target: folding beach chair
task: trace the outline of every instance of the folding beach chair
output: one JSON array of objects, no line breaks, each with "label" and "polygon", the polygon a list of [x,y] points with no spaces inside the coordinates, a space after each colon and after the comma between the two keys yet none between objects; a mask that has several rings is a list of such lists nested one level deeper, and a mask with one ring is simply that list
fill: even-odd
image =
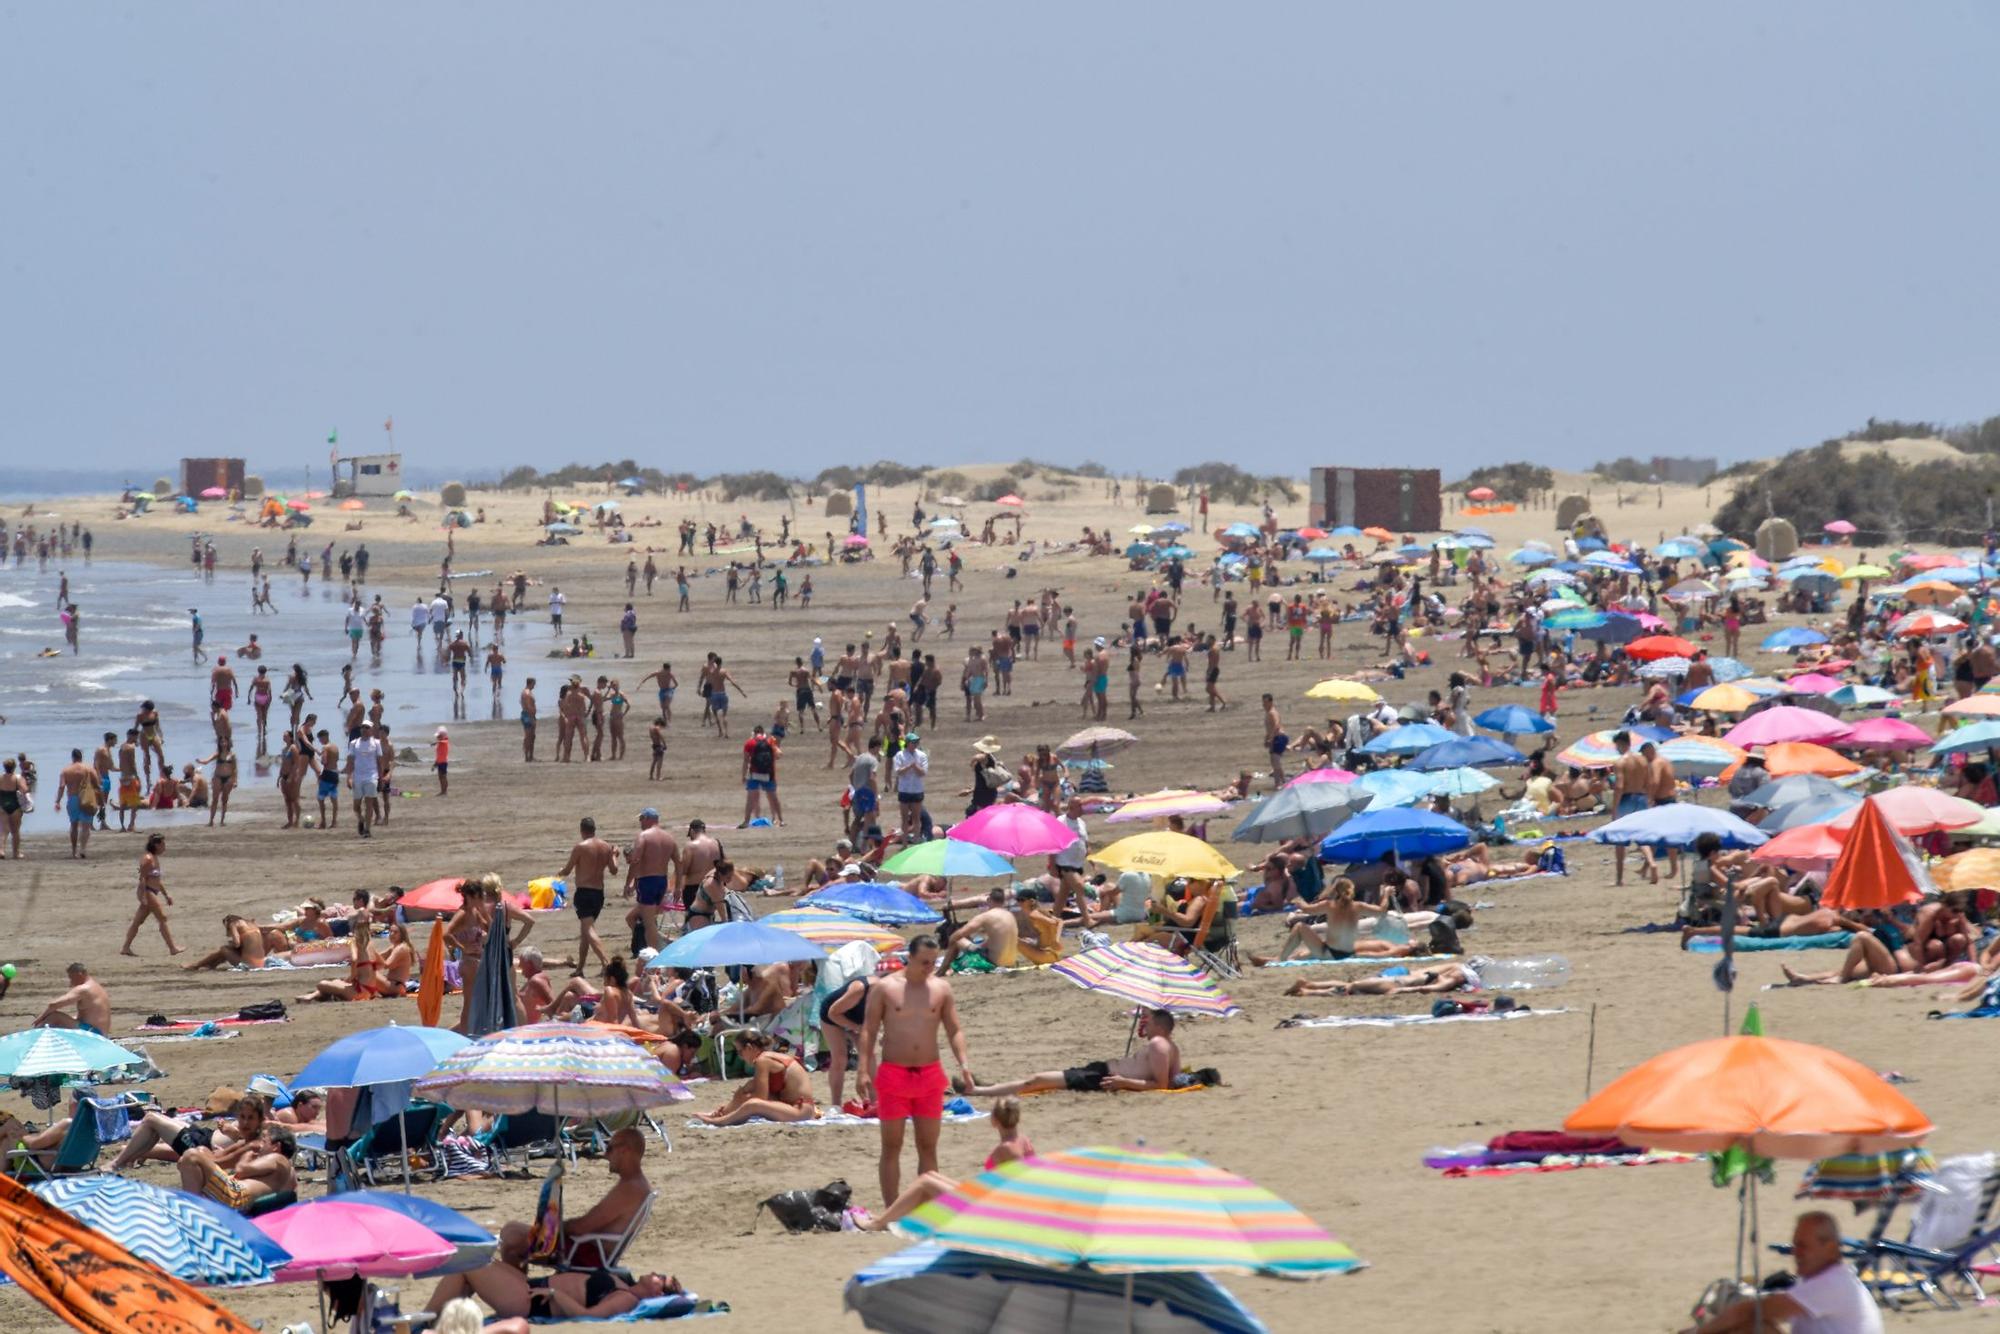
[{"label": "folding beach chair", "polygon": [[69,1129],[55,1150],[30,1150],[23,1145],[10,1148],[6,1151],[5,1174],[21,1180],[45,1180],[57,1175],[88,1173],[96,1170],[101,1143],[97,1118],[94,1114],[82,1114],[71,1117]]},{"label": "folding beach chair", "polygon": [[445,1174],[444,1162],[436,1141],[448,1108],[435,1102],[411,1101],[401,1114],[376,1123],[346,1150],[346,1167],[349,1177],[357,1173],[370,1185],[402,1181],[405,1165],[412,1180],[440,1180]]},{"label": "folding beach chair", "polygon": [[618,1233],[564,1235],[562,1239],[556,1266],[560,1269],[602,1269],[621,1271],[623,1254],[649,1220],[657,1193],[650,1191],[626,1227]]},{"label": "folding beach chair", "polygon": [[1967,1169],[1983,1170],[1976,1191],[1948,1190],[1926,1197],[1919,1206],[1907,1241],[1874,1240],[1857,1259],[1857,1268],[1865,1264],[1872,1272],[1863,1278],[1885,1300],[1894,1302],[1913,1293],[1942,1309],[1959,1309],[1962,1302],[1945,1284],[1955,1279],[1967,1289],[1977,1304],[1987,1299],[1980,1281],[1981,1271],[1994,1272],[1989,1257],[2000,1245],[2000,1226],[1993,1214],[2000,1201],[2000,1159],[1991,1153],[1946,1160],[1940,1167],[1939,1178],[1967,1177]]},{"label": "folding beach chair", "polygon": [[500,1173],[516,1162],[523,1168],[534,1158],[554,1158],[565,1161],[574,1161],[574,1147],[565,1142],[555,1117],[545,1113],[498,1116],[490,1129],[475,1139],[488,1154],[494,1173]]}]

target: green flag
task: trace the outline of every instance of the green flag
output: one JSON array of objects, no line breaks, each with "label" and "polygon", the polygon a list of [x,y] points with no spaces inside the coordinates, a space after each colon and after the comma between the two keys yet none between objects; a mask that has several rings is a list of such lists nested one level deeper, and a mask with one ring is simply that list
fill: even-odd
[{"label": "green flag", "polygon": [[1738,1035],[1759,1037],[1764,1036],[1760,1008],[1754,1003],[1747,1009]]},{"label": "green flag", "polygon": [[338,437],[337,434],[337,429],[331,431],[327,439],[328,444],[337,444]]}]

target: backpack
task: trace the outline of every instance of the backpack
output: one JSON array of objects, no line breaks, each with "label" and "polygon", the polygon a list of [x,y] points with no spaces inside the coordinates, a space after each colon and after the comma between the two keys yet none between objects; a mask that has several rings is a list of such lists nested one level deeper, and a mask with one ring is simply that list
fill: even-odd
[{"label": "backpack", "polygon": [[768,775],[773,772],[774,764],[773,758],[774,748],[767,738],[759,738],[754,742],[750,755],[750,772],[757,775]]}]

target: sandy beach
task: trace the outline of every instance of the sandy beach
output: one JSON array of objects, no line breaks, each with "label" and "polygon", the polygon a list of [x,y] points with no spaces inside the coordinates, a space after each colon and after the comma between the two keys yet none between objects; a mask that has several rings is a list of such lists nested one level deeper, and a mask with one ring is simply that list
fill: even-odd
[{"label": "sandy beach", "polygon": [[[1225,985],[1245,1014],[1184,1024],[1178,1038],[1190,1064],[1219,1068],[1226,1085],[1187,1097],[1050,1095],[1027,1100],[1023,1129],[1042,1148],[1131,1142],[1185,1151],[1270,1186],[1370,1262],[1359,1275],[1316,1283],[1225,1280],[1272,1329],[1676,1330],[1702,1286],[1732,1269],[1737,1205],[1694,1164],[1457,1181],[1422,1166],[1424,1152],[1518,1129],[1554,1129],[1591,1088],[1670,1046],[1720,1033],[1725,999],[1709,980],[1713,956],[1682,953],[1673,936],[1626,933],[1674,917],[1673,890],[1637,882],[1613,888],[1609,850],[1575,843],[1566,878],[1474,887],[1480,911],[1467,951],[1502,959],[1560,954],[1574,966],[1568,985],[1530,998],[1550,1013],[1513,1022],[1393,1029],[1277,1029],[1288,1015],[1418,1013],[1429,998],[1285,998],[1290,982],[1335,969],[1252,970]],[[551,718],[556,681],[574,670],[636,680],[669,660],[688,684],[703,653],[718,652],[749,695],[732,709],[730,742],[703,731],[684,687],[670,733],[666,783],[646,781],[645,711],[635,708],[622,763],[522,764],[518,723],[488,720],[484,684],[474,679],[472,720],[454,724],[450,797],[403,801],[370,842],[340,830],[285,830],[273,780],[246,775],[226,829],[172,824],[164,870],[182,943],[212,948],[225,911],[265,918],[304,899],[495,870],[512,890],[561,866],[581,815],[628,842],[640,807],[657,805],[671,830],[704,817],[740,864],[784,867],[792,883],[840,837],[839,783],[822,733],[795,723],[780,771],[786,827],[729,831],[742,816],[741,739],[788,695],[785,674],[820,635],[830,650],[905,619],[919,589],[892,558],[814,569],[811,610],[725,602],[719,574],[694,581],[692,613],[673,611],[674,523],[748,518],[775,534],[782,507],[652,496],[624,501],[637,543],[615,547],[590,530],[560,548],[535,546],[542,495],[473,493],[487,521],[456,533],[456,570],[527,571],[540,585],[506,631],[509,697],[532,674]],[[688,1129],[683,1106],[665,1110],[673,1152],[650,1144],[646,1169],[661,1193],[651,1225],[627,1258],[732,1306],[731,1329],[860,1329],[840,1308],[846,1276],[906,1243],[874,1234],[790,1236],[756,1209],[764,1196],[844,1178],[875,1205],[872,1129]],[[0,1032],[25,1025],[62,986],[65,962],[86,959],[111,991],[120,1040],[147,1014],[214,1015],[304,990],[305,974],[183,974],[147,927],[135,961],[115,954],[131,905],[140,838],[99,833],[87,862],[70,861],[52,800],[56,764],[38,755],[44,798],[27,825],[27,861],[0,861],[0,957],[20,970],[0,1009]],[[936,592],[931,615],[957,602],[958,639],[924,638],[948,674],[936,729],[925,729],[936,814],[952,819],[976,737],[997,734],[1009,761],[1080,726],[1077,678],[1055,646],[1016,667],[1013,695],[989,699],[985,723],[964,722],[953,684],[966,647],[1000,624],[1011,601],[1054,586],[1076,611],[1082,637],[1114,633],[1128,596],[1150,581],[1119,558],[969,545],[963,593]],[[1733,1006],[1762,1005],[1766,1033],[1834,1046],[1875,1069],[1908,1075],[1910,1096],[1935,1120],[1939,1155],[1990,1148],[1989,1076],[1980,1025],[1924,1023],[1938,990],[1779,989],[1779,954],[1745,956]],[[1342,624],[1334,661],[1285,662],[1279,637],[1259,664],[1226,654],[1221,687],[1236,707],[1214,715],[1147,690],[1144,717],[1128,724],[1116,672],[1109,720],[1142,738],[1115,761],[1114,792],[1217,786],[1265,763],[1257,695],[1272,692],[1294,731],[1327,715],[1303,698],[1310,684],[1382,661],[1364,625]],[[1044,972],[957,979],[975,1071],[1000,1079],[1117,1054],[1129,1022],[1119,1006]],[[416,1021],[413,1000],[291,1006],[292,1022],[154,1049],[165,1076],[148,1086],[162,1102],[185,1106],[259,1071],[287,1077],[334,1037],[361,1026]],[[192,532],[215,535],[220,599],[246,603],[250,547],[274,557],[286,538],[204,512],[114,521],[111,497],[53,499],[33,509],[92,527],[96,561],[185,566]],[[335,510],[298,537],[303,550],[368,541],[371,585],[410,589],[434,583],[443,546],[434,494],[403,521],[374,501],[353,533]],[[1024,536],[1050,545],[1147,521],[1127,482],[1118,506],[1091,480],[1061,495],[1030,480]],[[1614,537],[1653,543],[1708,518],[1720,489],[1625,487],[1623,504],[1598,480],[1592,502]],[[490,1225],[529,1216],[540,1180],[447,1182],[426,1192]],[[319,646],[304,661],[331,688],[346,657],[337,601],[302,600],[280,579],[281,616],[308,615]],[[637,658],[615,660],[626,561],[650,546],[667,577],[640,597]],[[310,1287],[227,1291],[220,1300],[269,1329],[312,1316]],[[1564,743],[1618,720],[1632,691],[1565,691],[1557,733]],[[566,633],[590,632],[601,656],[586,663],[549,662],[548,586],[567,594]],[[1787,1237],[1802,1163],[1781,1163],[1761,1213],[1766,1242]],[[991,1145],[984,1123],[945,1127],[942,1170],[970,1174]],[[1526,537],[1554,537],[1550,509],[1478,518],[1505,553]],[[1456,643],[1433,664],[1381,689],[1397,705],[1444,687]],[[0,1293],[0,1328],[37,1332],[61,1326],[17,1292]],[[870,505],[907,532],[916,489],[871,490]],[[434,722],[435,694],[396,727],[398,743],[423,745]],[[556,957],[574,948],[572,918],[538,924],[534,942]],[[588,1161],[568,1185],[572,1208],[602,1192],[605,1166]],[[806,539],[840,527],[800,500],[783,508]],[[0,593],[53,588],[30,562],[0,574]],[[1190,585],[1182,623],[1218,625],[1208,590]],[[1264,916],[1243,923],[1247,948],[1274,947],[1283,928]],[[1535,701],[1527,689],[1474,690],[1474,708]],[[1937,1331],[1970,1326],[1982,1312],[1898,1318]],[[1222,841],[1240,812],[1216,819],[1211,834],[1240,866],[1259,852]],[[1258,518],[1255,506],[1215,506],[1209,526]],[[198,757],[197,723],[168,752],[175,766]],[[429,793],[427,767],[403,767],[402,783]],[[402,1284],[405,1311],[421,1306],[428,1284]],[[131,721],[110,713],[71,744]],[[1305,522],[1304,501],[1278,510],[1287,527]],[[0,1109],[34,1116],[23,1097],[2,1094]],[[1093,849],[1121,829],[1092,821]],[[1191,534],[1200,567],[1215,541]],[[974,532],[992,507],[967,508]]]}]

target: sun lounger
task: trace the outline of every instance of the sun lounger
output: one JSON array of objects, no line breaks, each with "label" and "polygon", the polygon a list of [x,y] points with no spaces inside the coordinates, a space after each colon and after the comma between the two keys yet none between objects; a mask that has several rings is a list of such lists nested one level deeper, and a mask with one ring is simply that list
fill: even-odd
[{"label": "sun lounger", "polygon": [[1568,1013],[1567,1008],[1545,1010],[1519,1008],[1505,1011],[1484,1011],[1438,1016],[1415,1014],[1363,1016],[1297,1016],[1279,1022],[1278,1028],[1387,1028],[1467,1022],[1497,1022]]}]

